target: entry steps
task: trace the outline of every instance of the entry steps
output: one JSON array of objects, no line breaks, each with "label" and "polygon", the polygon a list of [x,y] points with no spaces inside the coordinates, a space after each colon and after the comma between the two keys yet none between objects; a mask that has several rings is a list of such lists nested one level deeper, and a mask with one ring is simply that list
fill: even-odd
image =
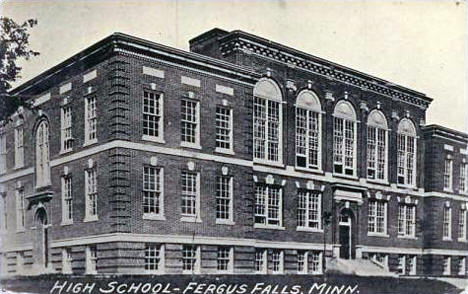
[{"label": "entry steps", "polygon": [[326,263],[326,271],[329,272],[344,274],[348,275],[367,276],[395,277],[399,277],[396,273],[389,271],[388,268],[372,260],[360,258],[356,259],[327,258]]}]

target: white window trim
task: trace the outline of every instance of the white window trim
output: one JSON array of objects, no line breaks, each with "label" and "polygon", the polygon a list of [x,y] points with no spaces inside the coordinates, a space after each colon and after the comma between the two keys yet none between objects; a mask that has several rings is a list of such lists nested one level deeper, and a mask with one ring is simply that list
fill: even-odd
[{"label": "white window trim", "polygon": [[[271,187],[271,185],[266,184],[265,186],[267,190],[265,196],[266,196],[265,201],[264,210],[266,214],[265,217],[266,224],[255,223],[255,219],[254,222],[254,228],[265,229],[285,230],[283,219],[283,206],[284,208],[283,199],[283,188],[278,188],[279,192],[279,201],[280,205],[278,214],[279,216],[279,223],[278,225],[268,224],[268,212],[269,208],[268,201],[270,196],[269,195],[269,187]],[[254,216],[255,218],[255,213]]]},{"label": "white window trim", "polygon": [[[274,269],[269,269],[268,267],[268,272],[274,275],[283,274],[284,272],[284,250],[277,249],[273,249],[275,250],[270,251],[271,255],[271,260],[273,255],[273,254],[275,251],[279,251],[279,270],[277,271],[272,270]],[[273,265],[273,260],[272,263]]]},{"label": "white window trim", "polygon": [[159,172],[160,188],[159,202],[160,208],[160,213],[144,213],[143,211],[143,219],[150,220],[166,220],[165,216],[164,203],[164,167],[149,166]]},{"label": "white window trim", "polygon": [[318,228],[313,228],[307,225],[308,226],[299,226],[299,224],[296,228],[296,231],[311,232],[323,232],[322,219],[322,201],[323,201],[321,192],[317,192],[309,190],[306,190],[306,214],[305,219],[306,217],[306,222],[308,225],[310,218],[309,212],[310,198],[310,193],[317,193],[318,197]]},{"label": "white window trim", "polygon": [[[85,274],[97,274],[97,268],[92,268],[91,264],[91,248],[92,247],[88,246],[86,248],[86,255],[85,266],[86,264],[85,270]],[[97,265],[97,247],[96,250],[96,256],[95,265]]]},{"label": "white window trim", "polygon": [[[17,126],[14,131],[15,155],[15,161],[14,168],[17,169],[24,167],[24,128],[21,126]],[[21,142],[21,144],[18,143]]]},{"label": "white window trim", "polygon": [[458,275],[465,275],[466,273],[466,257],[459,257],[459,263],[458,268],[459,266]]},{"label": "white window trim", "polygon": [[[408,210],[408,206],[409,207],[413,205],[401,204],[405,207],[404,209],[403,220],[404,234],[399,234],[401,233],[397,232],[397,238],[406,239],[417,239],[416,236],[416,213],[417,207],[415,206],[413,206],[413,213],[412,217],[413,223],[411,224],[412,226],[412,234],[406,234],[407,217],[406,216]],[[397,214],[397,223],[398,221],[398,215],[399,211]]]},{"label": "white window trim", "polygon": [[[467,195],[468,193],[468,164],[466,163],[461,163],[460,168],[459,189],[459,193],[462,194]],[[464,189],[460,189],[460,183],[464,182]],[[463,168],[465,175],[465,177],[461,177]]]},{"label": "white window trim", "polygon": [[224,106],[221,107],[225,108],[229,110],[229,119],[230,133],[229,144],[230,148],[227,148],[215,147],[215,152],[222,153],[230,155],[234,155],[235,154],[234,149],[234,145],[233,147],[234,141],[234,133],[233,114],[233,108]]},{"label": "white window trim", "polygon": [[[304,259],[303,270],[301,271],[298,269],[297,269],[297,273],[300,274],[304,274],[302,275],[308,274],[309,270],[308,268],[309,266],[309,259],[308,261],[309,256],[309,252],[308,250],[298,250],[298,255],[300,251],[302,251],[304,254]],[[296,256],[296,262],[298,263],[298,259]],[[298,267],[298,265],[297,263],[297,267]]]},{"label": "white window trim", "polygon": [[322,274],[323,266],[322,261],[323,263],[323,251],[317,251],[316,250],[312,251],[312,253],[313,255],[315,251],[316,252],[318,253],[318,261],[319,259],[318,270],[316,271],[311,271],[310,273],[314,275],[318,275]]},{"label": "white window trim", "polygon": [[[460,232],[458,235],[458,241],[461,242],[466,242],[467,240],[467,219],[468,215],[467,214],[467,210],[465,209],[461,209],[460,208],[459,219],[461,215],[460,214],[463,214],[464,216],[463,230],[462,233],[463,233],[461,237],[460,236]],[[460,230],[460,224],[458,227],[458,230]],[[460,218],[459,220],[459,225],[460,223]]]},{"label": "white window trim", "polygon": [[[166,268],[165,249],[165,244],[154,243],[146,244],[148,245],[160,246],[160,251],[159,255],[160,261],[158,265],[158,269],[156,270],[145,269],[145,273],[148,274],[162,274],[166,272]],[[146,258],[146,252],[145,253],[145,260]],[[146,246],[145,249],[146,250]]]},{"label": "white window trim", "polygon": [[84,116],[84,122],[85,126],[84,131],[84,142],[83,146],[86,146],[97,143],[98,139],[98,135],[97,114],[96,115],[96,137],[92,139],[89,139],[89,133],[90,129],[89,128],[88,111],[88,107],[89,99],[95,99],[95,109],[97,113],[97,97],[95,96],[88,96],[83,100],[85,100],[84,107],[85,107]]},{"label": "white window trim", "polygon": [[0,164],[0,174],[5,174],[7,171],[7,156],[8,152],[6,138],[6,134],[2,132],[1,134],[0,132],[0,153],[1,157]]},{"label": "white window trim", "polygon": [[[262,268],[259,270],[255,270],[255,273],[258,274],[266,274],[268,269],[268,250],[266,249],[259,249],[261,250],[262,258]],[[256,249],[255,255],[256,253],[258,249]]]},{"label": "white window trim", "polygon": [[142,104],[142,119],[144,114],[143,110],[144,106],[143,102],[144,96],[144,92],[147,91],[154,94],[155,95],[159,95],[158,101],[159,100],[160,117],[158,125],[158,132],[159,136],[144,135],[144,133],[142,136],[142,140],[159,143],[165,143],[164,136],[164,93],[159,92],[151,90],[145,89],[144,91],[143,89]]},{"label": "white window trim", "polygon": [[408,274],[411,275],[416,275],[417,273],[417,256],[409,256],[410,263],[409,268],[410,266]]},{"label": "white window trim", "polygon": [[186,215],[182,214],[180,221],[183,222],[200,223],[202,222],[201,215],[200,203],[201,199],[200,182],[200,172],[194,172],[188,171],[188,173],[195,173],[196,175],[196,187],[197,191],[196,196],[195,210],[195,214],[194,216],[190,215]]},{"label": "white window trim", "polygon": [[[368,213],[369,215],[370,206],[370,202],[373,201],[377,202],[375,208],[376,208],[374,218],[375,216],[374,223],[374,231],[371,231],[367,230],[367,234],[368,236],[381,237],[389,237],[388,230],[388,202],[386,201],[379,200],[375,199],[373,199],[368,202]],[[384,231],[382,232],[377,232],[377,208],[378,202],[380,202],[384,204]],[[369,217],[367,219],[369,222]]]},{"label": "white window trim", "polygon": [[[25,225],[27,224],[22,224],[23,220],[26,222],[26,211],[24,190],[23,186],[15,191],[16,205],[16,232],[24,232],[25,230]],[[19,208],[22,207],[22,209]],[[20,213],[21,210],[21,215]]]},{"label": "white window trim", "polygon": [[[224,247],[228,247],[229,252],[228,255],[229,253],[228,259],[229,257],[228,266],[226,270],[216,270],[216,273],[229,274],[235,273],[234,272],[234,247],[232,246],[221,246]],[[217,262],[219,261],[217,260],[216,260]]]},{"label": "white window trim", "polygon": [[[368,174],[367,173],[368,166],[367,165],[367,160],[366,163],[366,180],[370,182],[372,182],[386,184],[388,183],[388,148],[389,142],[388,137],[388,129],[384,128],[381,126],[377,126],[372,124],[368,124],[367,127],[368,127],[372,127],[376,129],[376,136],[378,139],[378,131],[379,129],[384,131],[385,133],[385,154],[384,175],[384,179],[377,179],[377,177],[374,179],[369,178]],[[378,151],[377,144],[377,138],[376,141],[376,148],[375,152],[376,164],[378,159],[377,155]],[[366,141],[366,149],[368,148],[368,144]],[[377,172],[377,167],[376,169],[376,174]]]},{"label": "white window trim", "polygon": [[233,176],[223,176],[225,177],[229,177],[229,193],[230,199],[229,214],[229,218],[227,219],[218,219],[217,217],[215,223],[218,224],[229,225],[233,225],[235,224],[234,219],[234,208],[233,210],[234,202],[234,196],[233,180]]},{"label": "white window trim", "polygon": [[[333,132],[332,136],[334,142],[334,130],[335,126],[334,122],[335,118],[338,118],[343,120],[343,142],[342,140],[343,151],[341,157],[342,157],[343,173],[339,173],[335,172],[334,165],[335,165],[334,156],[334,150],[333,153],[333,175],[336,176],[348,178],[357,178],[357,124],[358,120],[353,120],[349,118],[333,114]],[[346,175],[345,172],[345,142],[346,138],[345,134],[346,128],[346,121],[349,121],[353,123],[353,130],[354,128],[353,135],[353,174],[351,175]]]},{"label": "white window trim", "polygon": [[71,138],[68,138],[68,140],[73,140],[73,114],[72,109],[69,105],[64,105],[61,109],[61,135],[60,154],[62,154],[70,152],[73,150],[73,146],[67,149],[63,148],[65,147],[66,133],[67,126],[65,124],[66,121],[65,116],[65,109],[69,109],[70,113],[70,122],[72,133]]},{"label": "white window trim", "polygon": [[192,270],[182,270],[182,274],[200,274],[201,272],[201,246],[199,245],[192,245],[190,246],[195,246],[195,262]]},{"label": "white window trim", "polygon": [[[255,98],[262,99],[266,100],[265,107],[266,119],[265,130],[264,128],[265,134],[265,141],[264,152],[265,158],[259,158],[255,157],[255,150],[253,150],[253,162],[256,163],[275,166],[283,166],[283,106],[284,101],[279,101],[275,99],[271,99],[260,97],[255,97],[254,95],[254,99],[253,103],[255,103]],[[268,142],[269,142],[268,138],[269,134],[268,129],[268,101],[272,101],[278,103],[278,115],[279,119],[278,128],[278,160],[276,161],[267,159],[269,154],[268,151]],[[254,115],[252,116],[253,120],[252,122],[254,127],[255,118]],[[253,129],[253,134],[255,133],[255,129]],[[256,146],[251,146],[254,148]]]},{"label": "white window trim", "polygon": [[[96,173],[96,189],[98,186],[97,179],[98,181],[96,166],[91,167],[86,170],[85,171],[85,216],[83,222],[88,222],[97,221],[98,219],[98,207],[97,210],[96,208],[97,212],[95,215],[91,215],[90,212],[90,206],[88,190],[88,182],[89,172],[93,169]],[[99,197],[99,193],[97,191],[97,197]],[[98,198],[96,201],[98,202]]]},{"label": "white window trim", "polygon": [[62,273],[65,274],[72,274],[72,259],[70,258],[68,258],[67,249],[71,250],[71,248],[62,248]]},{"label": "white window trim", "polygon": [[[306,161],[306,167],[301,167],[297,165],[297,141],[295,147],[295,168],[299,170],[312,171],[319,172],[323,172],[322,165],[322,117],[324,112],[305,108],[306,107],[296,106],[295,112],[296,111],[295,115],[297,116],[297,109],[302,109],[307,111],[307,133],[310,132],[309,124],[310,112],[314,112],[318,114],[318,149],[317,160],[318,162],[317,167],[309,167],[309,155],[310,151],[308,147],[309,145],[309,137],[310,136],[306,135],[306,155],[305,153]],[[297,139],[297,126],[296,124],[295,134]]]},{"label": "white window trim", "polygon": [[[406,263],[406,256],[404,255],[400,255],[398,258],[398,270],[400,269],[400,265],[402,269],[401,272],[403,272],[399,275],[405,275],[407,274]],[[402,260],[402,264],[400,264],[400,257]]]},{"label": "white window trim", "polygon": [[[453,160],[451,159],[445,159],[444,164],[444,175],[443,180],[444,184],[443,188],[444,192],[453,192]],[[447,162],[448,162],[449,166],[448,177],[449,179],[448,186],[449,187],[445,186],[445,180],[446,172],[445,170]]]},{"label": "white window trim", "polygon": [[195,102],[196,104],[195,111],[196,115],[196,119],[195,124],[196,122],[196,127],[195,131],[196,133],[195,137],[195,141],[194,143],[183,141],[180,142],[180,146],[183,147],[191,148],[196,149],[202,149],[201,145],[200,144],[200,133],[201,127],[200,122],[201,124],[200,113],[200,101],[191,99],[185,99],[186,101]]},{"label": "white window trim", "polygon": [[452,208],[450,207],[445,207],[444,205],[443,210],[443,227],[445,224],[445,211],[448,211],[448,217],[449,221],[448,226],[447,236],[444,236],[444,230],[442,230],[443,236],[443,241],[452,241]]},{"label": "white window trim", "polygon": [[[36,130],[35,137],[36,138],[35,147],[36,163],[35,161],[36,181],[36,188],[44,187],[50,185],[51,183],[50,149],[50,143],[49,139],[50,135],[50,126],[48,121],[42,120],[39,124]],[[42,149],[39,149],[38,140],[40,129],[44,132],[43,136]],[[39,162],[43,159],[48,159],[43,164],[42,168],[39,167]],[[47,158],[43,158],[44,154],[44,151],[46,151]]]},{"label": "white window trim", "polygon": [[[444,258],[444,261],[443,266],[444,264],[443,273],[441,274],[446,275],[451,275],[451,257],[449,256],[444,256],[446,257],[442,257]],[[446,264],[446,260],[447,262],[447,267]]]},{"label": "white window trim", "polygon": [[[65,196],[65,184],[67,177],[71,177],[69,176],[71,175],[61,176],[61,188],[62,194],[61,192],[62,211],[62,218],[61,225],[68,225],[73,223],[73,214],[72,212],[72,217],[70,220],[68,217],[67,206]],[[73,203],[72,205],[72,210],[73,208]],[[72,188],[73,190],[73,185]]]},{"label": "white window trim", "polygon": [[[417,168],[416,168],[418,151],[417,144],[418,143],[417,136],[415,136],[403,133],[399,133],[396,135],[401,135],[405,136],[405,146],[404,153],[405,151],[404,162],[404,174],[401,175],[404,176],[404,183],[402,184],[398,183],[398,177],[397,180],[397,185],[398,187],[407,188],[415,188],[417,187],[416,180]],[[408,171],[407,167],[408,157],[408,148],[407,143],[409,139],[412,139],[414,143],[413,170],[413,174],[412,178],[413,184],[408,184],[407,180],[408,176],[407,177]],[[398,159],[397,162],[397,177],[399,176],[398,171]]]}]

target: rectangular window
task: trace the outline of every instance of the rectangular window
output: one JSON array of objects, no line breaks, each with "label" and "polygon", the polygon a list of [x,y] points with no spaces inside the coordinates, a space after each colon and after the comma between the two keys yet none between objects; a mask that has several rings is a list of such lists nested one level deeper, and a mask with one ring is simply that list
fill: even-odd
[{"label": "rectangular window", "polygon": [[85,174],[86,180],[85,184],[86,186],[86,210],[85,219],[88,221],[93,220],[97,220],[98,216],[97,211],[98,198],[97,187],[97,171],[95,167],[90,169],[86,170]]},{"label": "rectangular window", "polygon": [[267,250],[263,249],[256,249],[255,254],[255,269],[256,273],[266,273],[267,265],[266,257],[267,253]]},{"label": "rectangular window", "polygon": [[459,259],[458,274],[461,275],[465,275],[466,273],[466,258],[464,257],[460,257]]},{"label": "rectangular window", "polygon": [[398,147],[397,156],[398,184],[410,186],[415,186],[416,172],[416,138],[414,137],[402,134],[398,134],[397,139],[397,149]]},{"label": "rectangular window", "polygon": [[255,224],[260,225],[280,227],[282,226],[282,192],[280,188],[269,185],[257,185],[256,189],[255,218]]},{"label": "rectangular window", "polygon": [[451,273],[451,257],[449,256],[445,256],[443,260],[443,275],[450,275]]},{"label": "rectangular window", "polygon": [[19,127],[15,129],[15,168],[20,168],[24,166],[24,131],[23,127]]},{"label": "rectangular window", "polygon": [[254,136],[253,140],[254,148],[254,159],[262,160],[272,162],[281,162],[282,158],[281,153],[281,106],[279,102],[257,97],[254,97],[253,114],[253,125],[254,129],[253,132]]},{"label": "rectangular window", "polygon": [[61,146],[61,150],[62,152],[66,152],[72,150],[72,145],[73,141],[72,134],[72,108],[68,106],[69,107],[66,106],[62,108],[61,113],[61,139],[62,143]]},{"label": "rectangular window", "polygon": [[24,266],[24,252],[20,251],[18,252],[17,252],[16,256],[17,270],[17,274],[23,274]]},{"label": "rectangular window", "polygon": [[415,256],[408,256],[409,262],[409,275],[416,275],[417,273],[417,257]]},{"label": "rectangular window", "polygon": [[200,143],[199,136],[199,102],[190,100],[181,100],[181,141],[183,146],[190,147],[199,147]]},{"label": "rectangular window", "polygon": [[279,250],[271,250],[271,254],[270,258],[271,262],[271,270],[273,274],[283,273],[283,251]]},{"label": "rectangular window", "polygon": [[302,227],[306,228],[317,229],[317,230],[321,229],[321,193],[314,191],[309,191],[303,190],[298,193],[298,227]]},{"label": "rectangular window", "polygon": [[65,274],[71,274],[72,272],[72,253],[71,248],[67,248],[69,247],[65,248],[62,248],[62,273]]},{"label": "rectangular window", "polygon": [[464,241],[468,238],[466,238],[467,224],[467,213],[466,209],[461,209],[459,210],[458,235],[458,240]]},{"label": "rectangular window", "polygon": [[5,134],[1,134],[0,137],[0,157],[1,155],[0,162],[0,173],[2,174],[6,172],[7,170],[7,147],[6,136]]},{"label": "rectangular window", "polygon": [[92,96],[85,98],[85,144],[89,144],[94,143],[97,141],[97,124],[96,101],[96,97]]},{"label": "rectangular window", "polygon": [[220,106],[216,106],[216,147],[217,151],[229,150],[233,150],[233,126],[232,109]]},{"label": "rectangular window", "polygon": [[312,251],[310,255],[310,270],[312,274],[318,274],[322,273],[322,252],[318,251]]},{"label": "rectangular window", "polygon": [[2,214],[3,218],[2,219],[3,225],[3,229],[6,230],[8,229],[8,212],[7,201],[7,197],[2,197]]},{"label": "rectangular window", "polygon": [[149,91],[145,90],[143,93],[143,136],[149,139],[157,138],[163,140],[163,99],[162,94]]},{"label": "rectangular window", "polygon": [[386,158],[386,140],[387,136],[385,130],[381,128],[377,128],[372,126],[367,126],[367,175],[368,179],[385,180],[387,179],[386,172],[387,167]]},{"label": "rectangular window", "polygon": [[182,260],[183,272],[186,273],[199,273],[200,265],[200,247],[195,245],[183,245],[182,248]]},{"label": "rectangular window", "polygon": [[398,210],[398,235],[404,237],[415,237],[415,229],[416,211],[416,207],[412,205],[400,204],[399,203]]},{"label": "rectangular window", "polygon": [[449,191],[453,190],[452,189],[452,164],[453,164],[452,160],[448,159],[446,159],[444,165],[444,178],[443,176],[444,183],[444,190]]},{"label": "rectangular window", "polygon": [[463,162],[460,166],[459,185],[459,192],[462,193],[467,193],[468,191],[468,164],[464,163]]},{"label": "rectangular window", "polygon": [[199,183],[199,174],[190,172],[182,172],[181,179],[182,195],[181,200],[182,216],[190,217],[195,219],[199,217],[200,205],[199,200],[200,186]]},{"label": "rectangular window", "polygon": [[355,176],[355,122],[353,121],[337,117],[334,117],[334,131],[333,135],[334,145],[333,151],[334,167],[334,173],[351,176]]},{"label": "rectangular window", "polygon": [[406,256],[404,255],[399,255],[398,258],[398,265],[397,270],[398,274],[403,275],[407,274],[406,273]]},{"label": "rectangular window", "polygon": [[373,200],[369,200],[368,213],[368,233],[386,234],[387,230],[387,203],[384,201]]},{"label": "rectangular window", "polygon": [[66,176],[62,177],[62,208],[63,206],[62,213],[62,223],[71,223],[73,220],[73,205],[72,184],[72,180],[71,176]]},{"label": "rectangular window", "polygon": [[154,167],[145,166],[143,170],[143,212],[145,217],[163,216],[163,169]]},{"label": "rectangular window", "polygon": [[307,251],[299,250],[301,251],[297,251],[297,272],[300,274],[305,274],[307,273],[308,261],[308,253]]},{"label": "rectangular window", "polygon": [[25,197],[24,190],[22,189],[18,189],[16,190],[17,210],[17,231],[23,231],[25,228],[25,209],[26,211],[25,204]]},{"label": "rectangular window", "polygon": [[320,160],[320,121],[320,113],[300,108],[296,108],[296,166],[301,167],[315,169],[320,169],[321,165]]},{"label": "rectangular window", "polygon": [[228,221],[233,222],[233,187],[232,181],[233,181],[232,177],[226,176],[217,176],[216,197],[216,221]]},{"label": "rectangular window", "polygon": [[163,270],[164,264],[164,246],[160,244],[146,244],[145,247],[145,270],[148,272],[160,272]]},{"label": "rectangular window", "polygon": [[232,247],[222,246],[218,246],[217,251],[217,270],[219,271],[228,272],[232,272],[233,268],[233,249]]},{"label": "rectangular window", "polygon": [[451,208],[449,207],[444,207],[443,212],[443,240],[451,240]]},{"label": "rectangular window", "polygon": [[86,274],[96,274],[97,272],[97,250],[95,245],[90,245],[92,246],[88,246],[86,252]]}]

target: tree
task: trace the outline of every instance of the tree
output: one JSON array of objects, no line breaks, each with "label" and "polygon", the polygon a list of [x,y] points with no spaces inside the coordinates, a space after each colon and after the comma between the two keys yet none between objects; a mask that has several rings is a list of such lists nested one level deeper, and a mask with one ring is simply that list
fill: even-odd
[{"label": "tree", "polygon": [[28,61],[31,57],[39,55],[39,53],[29,49],[29,35],[28,30],[38,24],[36,19],[29,19],[21,24],[16,23],[15,21],[7,17],[0,17],[0,28],[1,32],[0,49],[0,121],[4,122],[21,106],[28,108],[32,107],[23,97],[11,96],[9,92],[12,87],[12,83],[21,77],[20,72],[22,68],[18,65],[18,61],[23,58]]}]

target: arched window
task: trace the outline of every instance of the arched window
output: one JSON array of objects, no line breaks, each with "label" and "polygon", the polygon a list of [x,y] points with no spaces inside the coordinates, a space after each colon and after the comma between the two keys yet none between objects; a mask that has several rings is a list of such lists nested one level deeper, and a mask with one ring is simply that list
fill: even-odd
[{"label": "arched window", "polygon": [[305,90],[300,92],[297,98],[296,107],[296,166],[299,167],[317,169],[321,169],[321,104],[316,94],[309,90]]},{"label": "arched window", "polygon": [[415,187],[416,181],[416,151],[417,147],[416,142],[416,135],[417,137],[416,129],[414,124],[410,119],[405,118],[400,121],[398,126],[397,143],[397,164],[398,184]]},{"label": "arched window", "polygon": [[387,143],[388,139],[387,130],[388,128],[387,121],[384,114],[378,110],[374,110],[369,113],[367,124],[367,178],[370,179],[385,181],[387,180],[387,150],[388,146]]},{"label": "arched window", "polygon": [[334,117],[333,148],[333,153],[334,173],[350,176],[356,176],[356,114],[352,105],[348,101],[341,100],[336,104],[333,115]]},{"label": "arched window", "polygon": [[270,79],[263,78],[259,80],[255,86],[253,93],[254,94],[253,103],[253,147],[254,159],[258,161],[273,162],[282,162],[282,97],[281,92],[277,84]]},{"label": "arched window", "polygon": [[36,186],[38,187],[45,186],[50,184],[50,171],[49,148],[49,125],[47,121],[43,120],[38,126],[36,132]]}]

